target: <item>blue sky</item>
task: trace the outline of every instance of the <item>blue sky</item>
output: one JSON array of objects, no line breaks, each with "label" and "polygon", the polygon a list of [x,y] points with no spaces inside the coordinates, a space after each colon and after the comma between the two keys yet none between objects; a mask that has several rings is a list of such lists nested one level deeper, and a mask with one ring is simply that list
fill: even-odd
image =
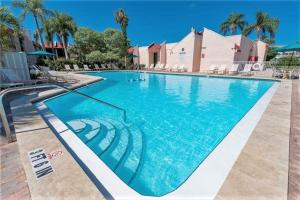
[{"label": "blue sky", "polygon": [[[119,8],[124,8],[129,18],[128,35],[132,45],[147,45],[153,42],[176,42],[185,36],[190,30],[192,26],[200,31],[204,26],[215,31],[219,31],[219,26],[227,17],[231,12],[239,12],[245,14],[245,19],[250,23],[254,22],[256,11],[262,11],[266,12],[273,17],[277,17],[280,21],[280,25],[276,37],[276,43],[282,45],[288,44],[300,39],[300,1],[206,1],[114,1],[67,1],[49,0],[44,2],[47,8],[63,12],[73,16],[78,26],[82,26],[91,28],[95,30],[102,31],[108,27],[117,28],[119,29],[119,25],[114,22],[113,13]],[[35,27],[32,17],[28,15],[23,24],[25,27],[33,31]],[[15,8],[10,8],[16,15],[21,11]],[[10,5],[12,1],[5,1],[3,5]],[[249,36],[254,39],[254,35]]]}]

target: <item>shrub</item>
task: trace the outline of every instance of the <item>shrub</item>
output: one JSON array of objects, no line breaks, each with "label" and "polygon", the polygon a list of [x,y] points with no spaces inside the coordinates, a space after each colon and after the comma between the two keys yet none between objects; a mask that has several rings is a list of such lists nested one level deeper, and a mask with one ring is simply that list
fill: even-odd
[{"label": "shrub", "polygon": [[283,68],[292,69],[296,68],[300,66],[300,62],[299,58],[295,57],[294,57],[288,56],[290,57],[284,57],[280,58],[276,61],[275,66],[278,68]]}]

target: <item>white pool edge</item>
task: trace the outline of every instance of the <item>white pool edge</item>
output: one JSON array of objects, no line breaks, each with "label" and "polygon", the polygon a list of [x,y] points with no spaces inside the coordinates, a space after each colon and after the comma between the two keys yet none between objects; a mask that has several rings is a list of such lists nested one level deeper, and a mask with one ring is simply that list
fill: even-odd
[{"label": "white pool edge", "polygon": [[36,103],[36,106],[45,120],[66,143],[77,156],[94,175],[98,180],[112,196],[115,199],[133,200],[134,199],[194,199],[214,199],[242,150],[267,107],[278,87],[279,83],[275,82],[271,88],[264,94],[222,141],[198,167],[190,177],[178,188],[174,191],[161,197],[149,197],[141,195],[124,183],[110,168],[106,166],[104,162],[91,150],[59,119],[51,112],[43,102]]}]

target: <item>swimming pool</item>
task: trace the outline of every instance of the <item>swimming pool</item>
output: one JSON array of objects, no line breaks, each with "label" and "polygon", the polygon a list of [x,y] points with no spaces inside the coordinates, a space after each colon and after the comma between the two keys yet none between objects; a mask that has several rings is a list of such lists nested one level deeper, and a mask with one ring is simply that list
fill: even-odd
[{"label": "swimming pool", "polygon": [[275,83],[271,81],[223,78],[209,78],[205,77],[128,72],[127,72],[94,72],[90,75],[105,77],[107,79],[77,90],[125,109],[127,114],[125,123],[123,119],[123,113],[118,110],[96,102],[74,93],[70,93],[45,101],[46,106],[65,124],[76,133],[77,137],[84,143],[121,179],[129,186],[142,195],[153,196],[162,196],[175,190],[186,181],[189,177],[225,137],[239,121],[266,92]]}]

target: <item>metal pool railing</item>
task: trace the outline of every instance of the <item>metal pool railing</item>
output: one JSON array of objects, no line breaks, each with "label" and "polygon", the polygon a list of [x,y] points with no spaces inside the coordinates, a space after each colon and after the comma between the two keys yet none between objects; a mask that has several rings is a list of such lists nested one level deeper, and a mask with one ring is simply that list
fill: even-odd
[{"label": "metal pool railing", "polygon": [[[44,85],[26,86],[11,88],[4,90],[0,92],[0,123],[3,123],[0,127],[0,132],[4,131],[6,136],[8,140],[8,142],[12,142],[16,141],[15,128],[14,130],[12,115],[10,106],[10,102],[13,96],[26,92],[35,91],[43,89],[51,89],[58,88],[71,92],[73,92],[80,95],[93,100],[97,102],[110,107],[118,110],[122,112],[124,122],[128,121],[127,120],[127,115],[126,110],[122,108],[107,102],[90,96],[80,92],[74,89],[70,89],[60,85],[52,84],[46,84]],[[61,92],[54,95],[55,96],[61,94]],[[38,100],[33,100],[33,102],[37,101]]]},{"label": "metal pool railing", "polygon": [[70,92],[73,92],[80,95],[93,100],[97,102],[113,108],[119,110],[123,113],[123,120],[125,123],[127,119],[127,115],[126,110],[120,107],[107,102],[93,97],[80,92],[76,90],[69,89],[65,87],[61,86],[57,86],[59,87]]}]

